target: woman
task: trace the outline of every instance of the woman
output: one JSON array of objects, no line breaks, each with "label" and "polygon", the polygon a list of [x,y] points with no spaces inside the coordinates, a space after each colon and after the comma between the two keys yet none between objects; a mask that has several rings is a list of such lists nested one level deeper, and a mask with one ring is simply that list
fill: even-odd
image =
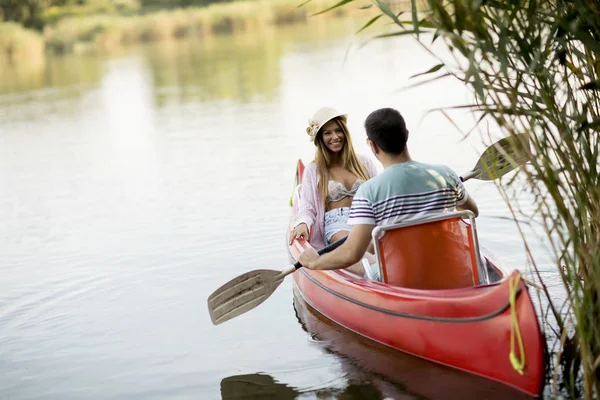
[{"label": "woman", "polygon": [[355,153],[346,123],[347,115],[327,106],[318,110],[310,121],[306,131],[316,148],[315,160],[306,167],[303,177],[299,205],[299,215],[290,234],[290,244],[295,238],[306,237],[314,248],[319,249],[348,235],[351,227],[347,224],[349,212],[353,197],[361,184],[378,173],[374,165],[367,157]]}]

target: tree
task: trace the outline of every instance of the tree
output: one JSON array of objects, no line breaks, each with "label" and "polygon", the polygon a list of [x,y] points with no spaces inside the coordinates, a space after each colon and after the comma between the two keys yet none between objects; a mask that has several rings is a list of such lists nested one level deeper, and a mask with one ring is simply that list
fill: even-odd
[{"label": "tree", "polygon": [[11,21],[20,23],[26,27],[39,29],[42,26],[40,17],[43,10],[53,6],[60,6],[66,4],[69,0],[0,0],[0,21]]}]

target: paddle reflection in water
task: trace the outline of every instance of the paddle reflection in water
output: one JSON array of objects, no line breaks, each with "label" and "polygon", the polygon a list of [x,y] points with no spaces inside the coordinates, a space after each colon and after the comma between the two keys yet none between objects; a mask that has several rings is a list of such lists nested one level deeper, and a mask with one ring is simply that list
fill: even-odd
[{"label": "paddle reflection in water", "polygon": [[[349,381],[369,382],[376,390],[377,396],[367,398],[418,399],[487,399],[491,400],[510,399],[531,399],[531,397],[504,385],[460,371],[430,362],[390,348],[365,338],[346,329],[327,319],[305,302],[298,289],[294,285],[294,305],[297,317],[304,330],[309,333],[316,344],[322,346],[324,351],[337,355]],[[349,399],[360,399],[366,397],[343,397]]]},{"label": "paddle reflection in water", "polygon": [[[282,383],[277,382],[270,375],[262,373],[239,375],[224,378],[221,382],[221,392],[222,400],[291,400],[299,398],[342,399],[383,400],[384,398],[379,390],[369,382],[365,382],[349,383],[344,389],[338,389],[332,388],[313,390],[307,390],[301,391]],[[400,397],[394,397],[396,400]]]},{"label": "paddle reflection in water", "polygon": [[224,378],[221,382],[221,395],[223,400],[264,399],[281,399],[283,400],[294,399],[300,394],[297,390],[282,383],[278,383],[269,375],[261,373],[254,374],[237,375]]}]

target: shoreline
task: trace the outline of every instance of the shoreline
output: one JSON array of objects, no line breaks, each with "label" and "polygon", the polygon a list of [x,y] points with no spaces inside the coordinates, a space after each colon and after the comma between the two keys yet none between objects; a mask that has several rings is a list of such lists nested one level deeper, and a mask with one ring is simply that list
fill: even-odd
[{"label": "shoreline", "polygon": [[[38,65],[25,62],[12,64],[0,64],[0,103],[5,95],[35,91],[47,87],[59,87],[72,86],[74,82],[79,85],[96,85],[103,73],[103,65],[114,60],[137,58],[148,64],[153,71],[153,76],[157,73],[163,78],[171,79],[171,74],[162,75],[158,70],[177,70],[176,77],[193,78],[184,72],[195,59],[204,58],[211,65],[218,64],[222,68],[227,69],[239,67],[252,69],[258,62],[261,70],[269,70],[268,79],[258,76],[252,80],[251,91],[264,94],[277,74],[277,59],[291,46],[319,47],[348,38],[349,42],[362,24],[361,20],[349,18],[336,18],[324,24],[293,24],[245,32],[237,32],[227,35],[214,35],[206,38],[192,36],[176,40],[170,40],[159,42],[143,42],[120,48],[108,54],[94,53],[69,53],[58,55],[47,54],[44,62]],[[223,81],[218,84],[217,96],[230,89],[227,82]],[[366,36],[359,33],[359,38]],[[190,80],[188,84],[195,85]]]},{"label": "shoreline", "polygon": [[57,55],[66,54],[110,54],[130,46],[145,43],[183,39],[195,37],[200,39],[243,32],[264,30],[266,28],[305,23],[323,24],[333,18],[350,17],[354,16],[366,22],[379,11],[375,7],[364,9],[345,7],[319,15],[312,15],[331,6],[331,2],[326,0],[313,0],[301,7],[291,0],[240,0],[229,3],[214,4],[204,7],[193,7],[161,10],[145,14],[96,14],[66,17],[44,27],[43,32],[24,28],[19,24],[10,22],[0,23],[0,63],[19,65],[24,63],[36,65],[44,64],[47,54]]}]

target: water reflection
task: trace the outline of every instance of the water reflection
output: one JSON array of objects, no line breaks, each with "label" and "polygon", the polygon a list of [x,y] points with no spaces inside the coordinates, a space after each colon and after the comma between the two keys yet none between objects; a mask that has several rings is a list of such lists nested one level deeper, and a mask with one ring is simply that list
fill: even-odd
[{"label": "water reflection", "polygon": [[281,400],[288,400],[303,398],[361,400],[404,399],[486,399],[490,400],[513,399],[528,399],[529,397],[502,385],[426,361],[391,349],[366,339],[339,326],[320,315],[305,302],[296,287],[294,289],[294,306],[297,318],[303,330],[310,335],[311,345],[320,348],[324,353],[335,356],[341,367],[341,376],[334,387],[296,387],[280,381],[268,374],[263,372],[230,376],[222,379],[220,386],[222,400],[276,399]]},{"label": "water reflection", "polygon": [[301,393],[297,390],[282,383],[278,383],[269,375],[260,373],[255,374],[237,375],[224,378],[221,382],[221,395],[223,400],[263,399],[279,399],[281,400],[294,399]]},{"label": "water reflection", "polygon": [[[265,400],[292,400],[298,398],[306,397],[322,399],[341,399],[382,400],[388,397],[383,394],[379,389],[369,382],[352,382],[341,389],[325,389],[301,391],[297,389],[276,381],[272,376],[262,373],[237,375],[224,378],[221,382],[221,392],[222,400],[254,400],[258,399]],[[401,397],[393,397],[398,400]]]},{"label": "water reflection", "polygon": [[277,40],[268,40],[261,35],[249,35],[251,36],[227,38],[218,37],[207,41],[194,41],[174,42],[157,48],[149,47],[142,52],[152,72],[154,86],[157,90],[156,102],[160,107],[168,104],[170,99],[175,99],[179,102],[193,100],[197,101],[231,99],[243,102],[247,102],[257,97],[269,100],[276,96],[280,83],[279,59],[282,52],[281,42]]},{"label": "water reflection", "polygon": [[57,89],[78,86],[89,86],[95,84],[102,76],[104,72],[102,62],[104,58],[97,56],[74,56],[70,56],[49,58],[45,63],[30,65],[26,63],[16,65],[0,63],[0,95],[11,93],[21,93],[48,88]]},{"label": "water reflection", "polygon": [[230,99],[243,102],[247,102],[257,98],[270,100],[277,96],[281,83],[280,61],[283,53],[292,46],[304,46],[313,50],[336,38],[342,37],[353,31],[354,26],[343,20],[335,20],[316,29],[307,29],[305,25],[291,26],[281,30],[272,28],[249,33],[171,41],[166,41],[159,44],[142,45],[111,57],[98,55],[76,56],[49,56],[46,62],[38,65],[15,65],[0,63],[0,95],[19,92],[34,91],[50,87],[59,88],[77,85],[92,87],[101,80],[105,70],[103,65],[106,61],[136,57],[148,68],[153,86],[157,90],[155,99],[158,106],[168,104],[168,99],[176,97],[179,102],[193,100],[200,101]]}]

